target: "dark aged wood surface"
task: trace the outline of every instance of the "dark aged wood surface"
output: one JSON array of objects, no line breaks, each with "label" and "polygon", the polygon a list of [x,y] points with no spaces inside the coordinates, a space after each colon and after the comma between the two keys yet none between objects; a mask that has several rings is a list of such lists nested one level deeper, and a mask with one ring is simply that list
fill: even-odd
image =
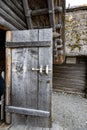
[{"label": "dark aged wood surface", "polygon": [[17,30],[34,29],[48,28],[52,27],[54,32],[61,34],[56,38],[62,41],[60,49],[58,46],[61,44],[57,42],[55,46],[55,40],[53,41],[54,43],[54,47],[53,52],[54,52],[53,56],[54,56],[53,60],[55,64],[59,64],[63,63],[64,59],[64,54],[65,56],[64,49],[64,26],[65,4],[65,0],[49,0],[51,1],[43,0],[45,1],[39,0],[40,1],[36,0],[14,0],[0,0],[0,24],[4,26],[0,26],[2,28],[6,30]]},{"label": "dark aged wood surface", "polygon": [[27,47],[33,47],[31,46],[36,47],[50,47],[51,46],[49,41],[36,41],[30,42],[26,41],[28,42],[23,43],[25,42],[20,42],[22,43],[18,42],[6,42],[6,43],[5,47],[12,48],[19,48],[22,47],[20,48]]},{"label": "dark aged wood surface", "polygon": [[86,58],[81,60],[81,57],[80,60],[81,62],[74,64],[67,64],[61,65],[57,66],[59,65],[54,65],[53,74],[53,86],[54,90],[59,91],[74,92],[79,93],[83,93],[87,92],[87,86],[86,88],[87,84],[86,80],[87,78],[87,60],[85,60]]},{"label": "dark aged wood surface", "polygon": [[[48,75],[46,75],[45,70],[46,65],[48,65],[50,69],[52,69],[52,30],[50,29],[45,29],[41,30],[35,30],[23,31],[19,31],[11,32],[11,42],[15,42],[36,41],[45,41],[46,43],[47,39],[50,43],[51,45],[50,47],[43,46],[45,47],[37,47],[33,46],[28,48],[18,48],[12,49],[12,90],[11,101],[12,106],[33,109],[45,111],[50,113],[50,116],[43,117],[29,116],[24,116],[12,114],[12,118],[14,123],[20,121],[24,122],[23,121],[28,123],[28,125],[46,127],[51,127],[51,99],[52,81],[52,71],[50,71]],[[38,74],[40,73],[36,71],[32,71],[32,68],[38,68],[42,65],[44,70],[42,74]],[[9,99],[10,98],[6,99],[9,100]]]}]

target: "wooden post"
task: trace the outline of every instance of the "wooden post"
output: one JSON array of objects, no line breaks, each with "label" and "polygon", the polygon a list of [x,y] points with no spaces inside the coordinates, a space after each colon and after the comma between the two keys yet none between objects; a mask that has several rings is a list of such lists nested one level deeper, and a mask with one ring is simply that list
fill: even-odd
[{"label": "wooden post", "polygon": [[[10,105],[10,102],[11,98],[10,100],[11,86],[11,49],[10,48],[6,48],[6,106]],[[11,114],[10,113],[6,113],[6,123],[9,124],[11,123]],[[10,42],[11,40],[11,33],[9,30],[6,35],[6,42]]]}]

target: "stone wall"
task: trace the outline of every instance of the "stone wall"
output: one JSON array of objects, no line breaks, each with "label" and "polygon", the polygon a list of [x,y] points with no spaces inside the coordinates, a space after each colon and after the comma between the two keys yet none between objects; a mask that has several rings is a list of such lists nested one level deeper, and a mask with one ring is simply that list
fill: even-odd
[{"label": "stone wall", "polygon": [[87,56],[87,9],[84,9],[84,10],[80,8],[76,10],[72,9],[71,12],[69,9],[67,13],[66,11],[65,24],[65,48],[66,56],[78,56],[82,55],[83,56]]}]

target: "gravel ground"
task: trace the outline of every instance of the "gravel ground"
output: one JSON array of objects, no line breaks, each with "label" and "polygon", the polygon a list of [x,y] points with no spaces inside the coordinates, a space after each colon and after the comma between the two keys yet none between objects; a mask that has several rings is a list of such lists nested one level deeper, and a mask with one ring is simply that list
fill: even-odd
[{"label": "gravel ground", "polygon": [[64,93],[54,92],[53,95],[53,122],[57,124],[61,127],[64,129],[62,130],[87,130],[87,99],[82,97],[81,95],[70,94]]}]

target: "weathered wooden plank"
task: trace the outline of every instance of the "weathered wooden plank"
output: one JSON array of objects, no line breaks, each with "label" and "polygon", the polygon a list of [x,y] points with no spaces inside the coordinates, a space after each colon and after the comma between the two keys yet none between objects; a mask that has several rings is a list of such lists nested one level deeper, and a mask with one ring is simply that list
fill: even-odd
[{"label": "weathered wooden plank", "polygon": [[7,5],[7,4],[4,3],[3,0],[0,0],[0,6],[6,13],[7,11],[7,15],[8,14],[13,18],[24,27],[26,28],[26,25],[24,21],[19,18],[21,17],[18,17],[18,15],[14,13],[15,12],[11,10]]},{"label": "weathered wooden plank", "polygon": [[12,1],[13,0],[10,0],[6,1],[8,0],[3,0],[8,6],[11,10],[12,8],[12,12],[13,10],[24,22],[25,20],[25,18],[23,12],[22,12],[17,8],[18,7],[14,5]]},{"label": "weathered wooden plank", "polygon": [[[38,96],[38,109],[45,110],[50,112],[50,118],[43,118],[45,119],[40,118],[39,125],[43,126],[44,127],[51,127],[51,98],[52,82],[52,70],[47,76],[45,71],[43,74],[44,75],[40,75],[39,73],[39,81]],[[47,64],[49,67],[49,69],[52,69],[52,46],[49,48],[39,48],[39,66],[42,65],[43,65],[44,70],[45,69]],[[48,40],[48,36],[50,38],[51,42],[52,45],[52,30],[49,30],[48,33],[46,29],[44,30],[39,30],[39,41],[45,40],[45,42],[47,38]]]},{"label": "weathered wooden plank", "polygon": [[[12,31],[12,42],[33,42],[31,41],[36,42],[38,41],[38,29],[34,29],[36,30],[28,30],[16,31]],[[36,39],[36,35],[37,33],[37,37]],[[50,41],[49,39],[48,41]]]},{"label": "weathered wooden plank", "polygon": [[1,115],[1,120],[5,119],[4,118],[4,95],[1,96],[1,102],[0,100],[1,105],[0,103],[1,107],[0,112],[1,113],[0,117]]},{"label": "weathered wooden plank", "polygon": [[19,114],[27,115],[34,116],[45,117],[49,117],[50,115],[51,114],[47,111],[45,111],[34,109],[25,108],[19,107],[10,106],[6,106],[6,112],[9,112]]},{"label": "weathered wooden plank", "polygon": [[18,2],[18,0],[13,1],[15,0],[11,0],[14,4],[20,11],[24,13],[24,11],[22,5],[19,3],[22,1]]},{"label": "weathered wooden plank", "polygon": [[[27,93],[26,98],[28,100],[26,106],[28,108],[33,109],[37,109],[37,105],[38,99],[37,100],[38,94],[38,72],[36,71],[32,71],[32,68],[39,68],[38,61],[39,59],[38,50],[39,52],[38,48],[30,48],[29,51],[30,49],[29,55],[30,53],[30,58],[29,56],[27,60],[28,62],[28,69],[27,80],[28,78],[27,83],[26,89]],[[27,125],[29,126],[33,126],[33,127],[37,126],[37,121],[38,117],[32,116],[28,116],[27,119]],[[38,41],[38,31],[39,30],[35,31],[34,35],[34,39],[33,36],[33,31],[31,31],[31,41]],[[29,86],[27,85],[30,84]]]},{"label": "weathered wooden plank", "polygon": [[4,30],[17,30],[17,28],[5,20],[4,18],[0,16],[0,24],[4,26],[5,27],[7,28]]},{"label": "weathered wooden plank", "polygon": [[[49,13],[49,10],[46,8],[43,9],[31,10],[30,14],[31,12],[31,16],[35,16],[47,14]],[[62,7],[60,6],[56,6],[58,7],[54,7],[54,11],[55,13],[60,12],[62,12]],[[27,16],[29,16],[28,13]]]},{"label": "weathered wooden plank", "polygon": [[84,62],[79,61],[82,63],[77,64],[79,63],[73,64],[65,64],[61,66],[59,65],[54,65],[53,81],[53,88],[60,91],[61,90],[69,91],[78,93],[79,92],[84,93],[86,88],[86,79],[87,75],[86,68],[86,62],[83,58],[82,61]]},{"label": "weathered wooden plank", "polygon": [[54,27],[55,23],[55,19],[54,8],[54,0],[49,0],[51,1],[48,0],[48,4],[49,14],[49,18],[51,27]]},{"label": "weathered wooden plank", "polygon": [[[8,49],[7,47],[6,52],[6,81],[5,79],[6,83],[6,105],[10,105],[11,103],[11,96],[10,98],[11,90],[11,49]],[[11,123],[11,114],[10,113],[6,113],[6,123],[9,124]],[[9,30],[6,34],[6,41],[9,42],[11,41],[11,33]]]},{"label": "weathered wooden plank", "polygon": [[[15,42],[19,42],[21,43],[26,42],[24,43],[29,42],[37,42],[37,41],[41,42],[43,41],[39,41],[38,36],[38,34],[39,30],[37,29],[33,29],[35,30],[28,30],[16,31],[12,31],[12,42],[14,43]],[[53,30],[51,29],[43,29],[45,33],[47,30],[47,34],[46,32],[43,37],[44,37],[44,42],[47,41],[51,42],[50,37],[52,37],[52,34],[50,34],[50,30]],[[37,33],[37,38],[35,38],[36,36]],[[42,33],[42,35],[43,35],[43,34]]]},{"label": "weathered wooden plank", "polygon": [[27,29],[24,27],[12,17],[6,12],[2,9],[0,7],[0,15],[7,21],[9,21],[9,23],[16,27],[16,28],[20,30],[21,29]]},{"label": "weathered wooden plank", "polygon": [[23,0],[23,4],[25,13],[26,18],[28,27],[28,29],[32,29],[32,22],[30,10],[28,0]]},{"label": "weathered wooden plank", "polygon": [[6,42],[6,47],[11,48],[19,48],[30,47],[34,46],[32,47],[50,47],[50,41],[38,41],[36,42],[32,41],[30,42],[20,42],[22,43],[18,42]]},{"label": "weathered wooden plank", "polygon": [[[37,67],[38,54],[37,51],[39,51],[35,48],[36,49],[29,49],[25,48],[27,49],[22,49],[16,50],[11,53],[13,53],[13,63],[12,61],[13,65],[12,76],[13,77],[12,80],[12,105],[19,107],[33,108],[37,108],[34,106],[37,106],[37,98],[34,97],[37,97],[37,86],[36,88],[37,80],[37,74],[36,76],[34,75],[38,73],[37,72],[33,73],[31,73],[32,69],[32,66]],[[15,54],[16,56],[15,58],[14,56]],[[21,118],[21,117],[22,116],[18,117]],[[23,58],[20,58],[21,57]],[[23,81],[20,81],[21,80]]]},{"label": "weathered wooden plank", "polygon": [[[32,67],[38,68],[38,49],[36,48],[26,48],[22,49],[14,49],[13,53],[13,69],[12,71],[13,75],[12,73],[13,81],[12,79],[13,83],[13,89],[12,94],[13,92],[12,98],[13,100],[12,101],[14,106],[24,107],[32,109],[33,107],[33,109],[37,109],[37,80],[38,82],[37,77],[37,72],[33,72],[32,74]],[[19,37],[16,37],[16,35],[17,31],[15,34],[13,32],[13,42],[18,41],[21,39],[25,41],[25,39],[29,41],[37,41],[38,39],[38,30],[34,30],[36,31],[29,31],[29,34],[28,31],[23,31],[21,34],[19,31]],[[31,117],[30,116],[25,118],[25,122],[27,120],[28,125],[31,119]],[[16,116],[20,121],[21,119],[21,115],[20,117]],[[15,54],[16,56],[15,58],[14,56]],[[20,70],[21,68],[21,72],[20,74]],[[23,81],[18,81],[21,80]],[[18,38],[20,37],[20,39]],[[35,117],[34,118],[35,120]],[[33,124],[33,121],[32,122]]]}]

